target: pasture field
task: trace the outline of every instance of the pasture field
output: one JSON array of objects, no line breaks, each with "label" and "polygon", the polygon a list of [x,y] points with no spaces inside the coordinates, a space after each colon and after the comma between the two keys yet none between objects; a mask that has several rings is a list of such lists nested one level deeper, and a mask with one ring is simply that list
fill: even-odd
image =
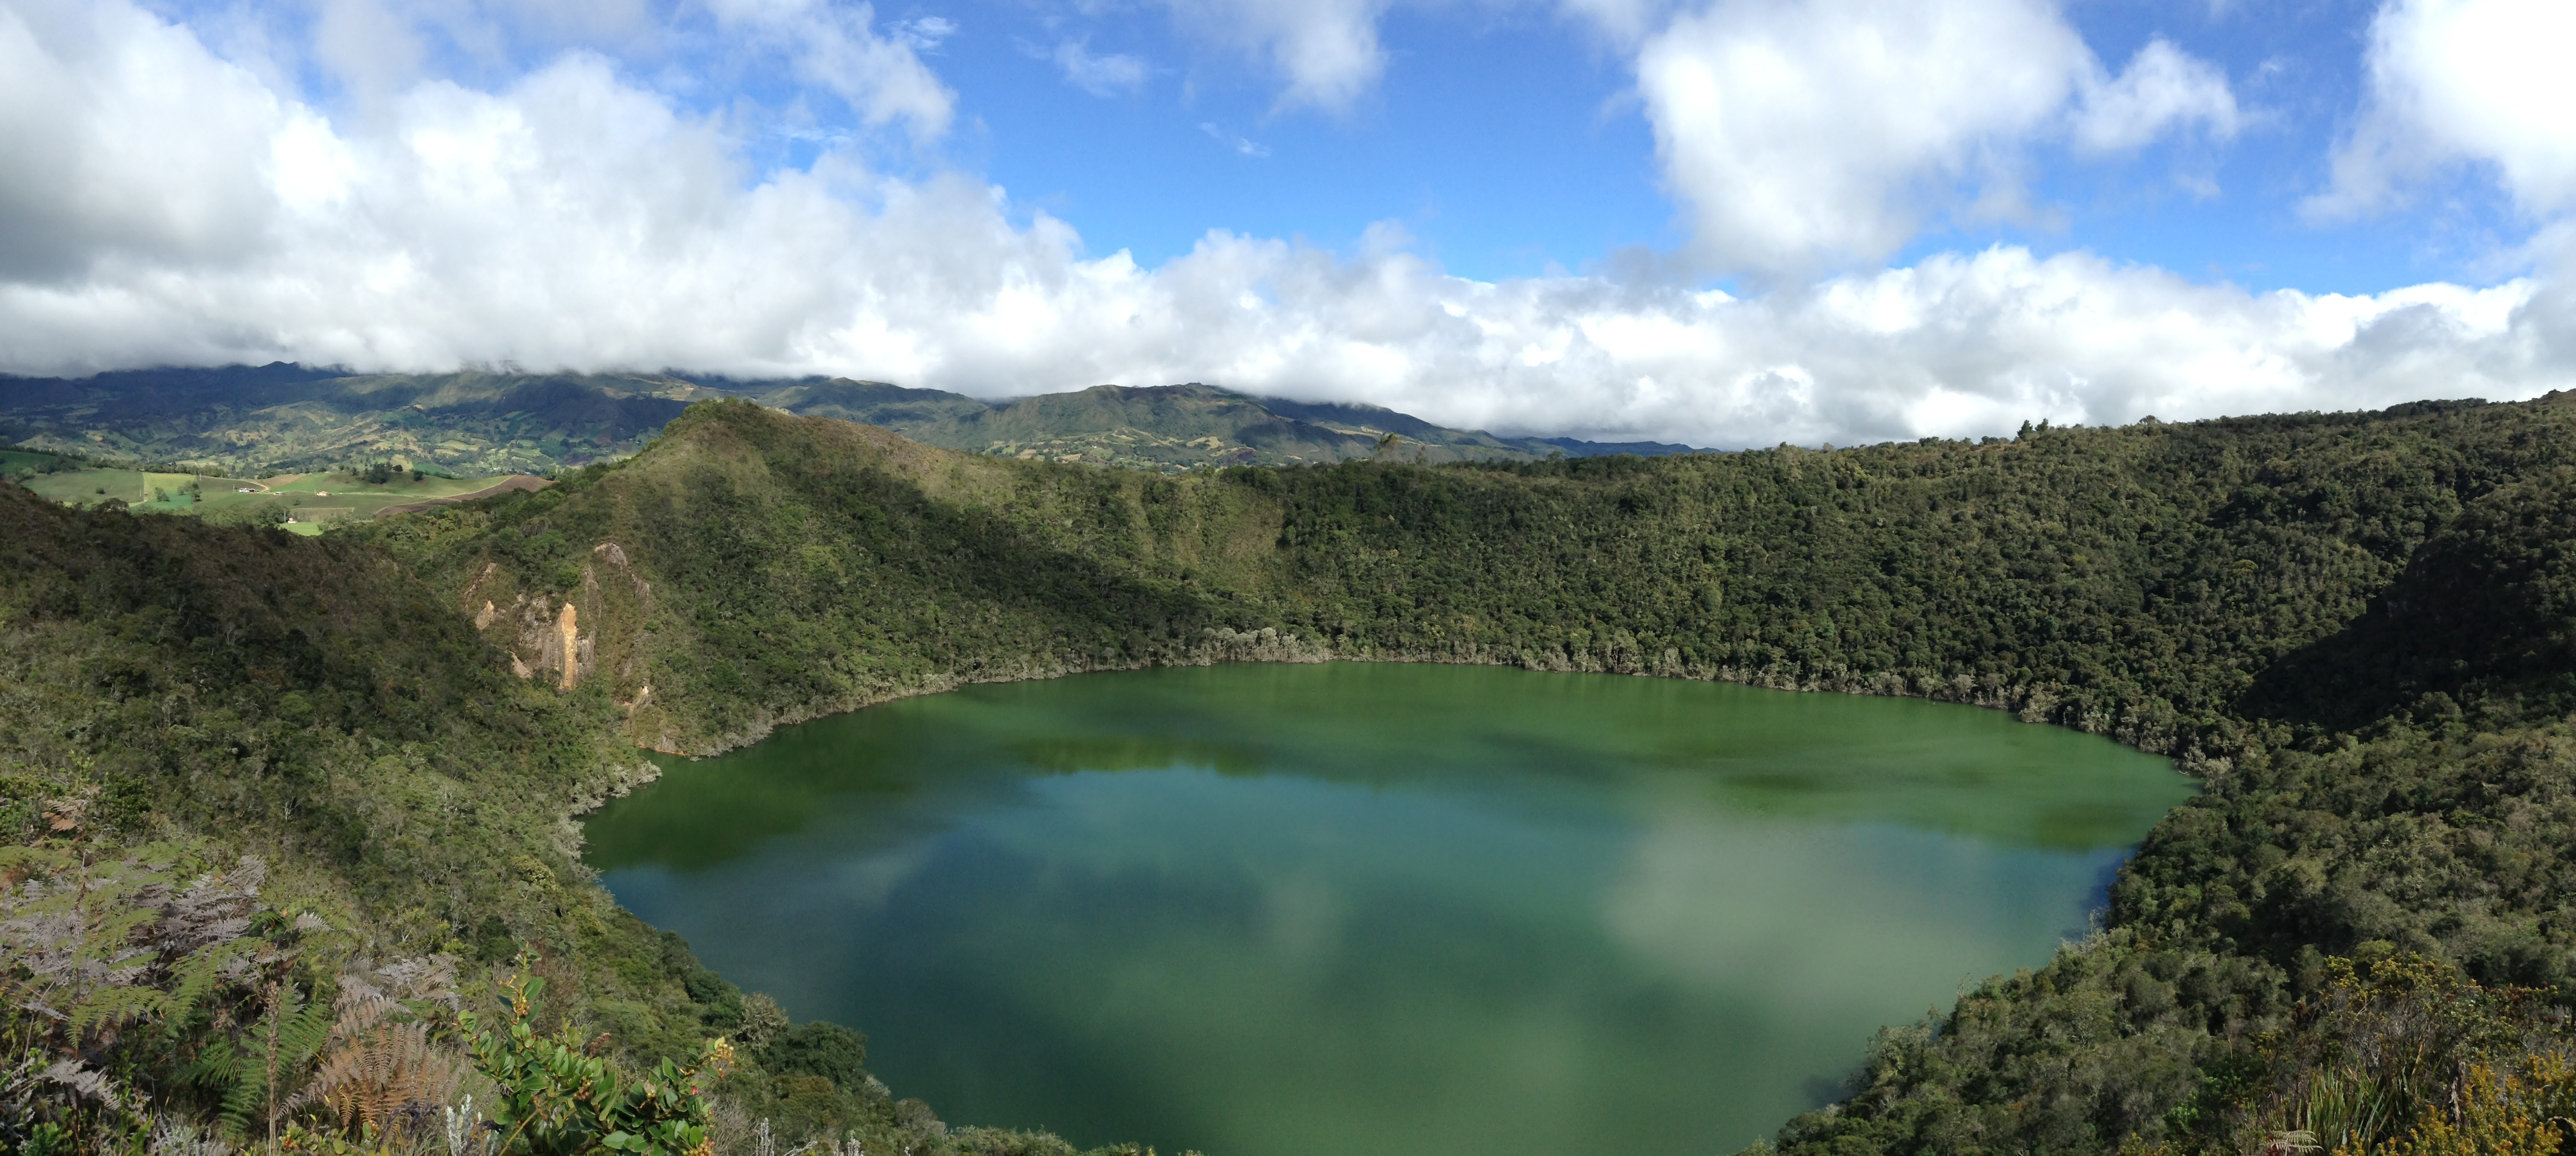
[{"label": "pasture field", "polygon": [[115,498],[136,509],[160,512],[195,512],[201,496],[212,497],[230,480],[192,474],[91,468],[34,476],[23,481],[29,489],[52,500],[87,507]]},{"label": "pasture field", "polygon": [[419,476],[401,472],[385,482],[370,482],[351,472],[336,471],[275,475],[255,480],[214,475],[86,467],[57,473],[35,472],[58,460],[52,455],[21,450],[0,450],[0,475],[12,475],[37,495],[66,504],[91,507],[114,497],[135,511],[207,516],[220,520],[266,521],[282,515],[287,529],[310,536],[332,521],[373,518],[389,507],[462,496],[493,487],[505,478]]}]

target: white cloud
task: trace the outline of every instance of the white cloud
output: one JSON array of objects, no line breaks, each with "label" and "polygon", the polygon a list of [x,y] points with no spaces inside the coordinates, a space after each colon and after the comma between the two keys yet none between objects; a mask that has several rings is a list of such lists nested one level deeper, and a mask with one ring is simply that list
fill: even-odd
[{"label": "white cloud", "polygon": [[894,23],[890,29],[897,37],[911,47],[923,51],[935,51],[944,41],[958,32],[958,26],[952,21],[940,16],[922,16]]},{"label": "white cloud", "polygon": [[325,0],[318,7],[313,33],[315,55],[345,85],[366,97],[407,84],[417,77],[427,48],[413,22],[380,0]]},{"label": "white cloud", "polygon": [[1703,11],[1681,16],[1645,42],[1637,59],[1638,79],[1670,187],[1690,204],[1696,254],[1716,268],[1786,278],[1879,260],[1915,237],[1930,215],[2009,216],[2021,213],[2019,170],[2026,146],[2068,130],[2086,148],[2130,148],[2191,120],[2232,132],[2235,112],[2221,75],[2158,40],[2115,81],[2048,0],[1721,0]]},{"label": "white cloud", "polygon": [[902,22],[881,35],[874,29],[874,9],[867,3],[843,4],[825,0],[708,0],[708,7],[723,27],[751,35],[788,54],[798,79],[837,96],[870,127],[903,121],[919,136],[930,137],[944,132],[953,117],[954,96],[918,58],[917,50],[928,50],[956,30],[945,18],[929,17]]},{"label": "white cloud", "polygon": [[2522,210],[2541,219],[2576,210],[2576,117],[2576,71],[2567,56],[2576,39],[2576,8],[2558,0],[2387,0],[2374,19],[2368,56],[2369,96],[2364,116],[2336,152],[2332,188],[2308,204],[2312,212],[2333,218],[2384,208],[2406,184],[2449,162],[2488,165]]},{"label": "white cloud", "polygon": [[2082,42],[2048,5],[2027,0],[1978,0],[1925,5],[1911,0],[1736,0],[1677,20],[1647,42],[1638,60],[1639,80],[1670,184],[1692,205],[1697,247],[1719,266],[1788,275],[1882,257],[1912,237],[1921,223],[1916,201],[1926,187],[1978,182],[2010,192],[2010,147],[2039,128],[2064,104],[2090,57]]},{"label": "white cloud", "polygon": [[1056,46],[1051,55],[1068,83],[1095,96],[1108,97],[1135,92],[1143,87],[1150,75],[1150,68],[1140,57],[1123,54],[1093,55],[1082,42],[1066,41]]},{"label": "white cloud", "polygon": [[2143,46],[2120,76],[2112,78],[2096,70],[2083,80],[2081,106],[2075,114],[2074,139],[2079,148],[2094,152],[2114,152],[2138,148],[2179,126],[2197,124],[2216,139],[2233,138],[2241,123],[2240,111],[2224,74],[2212,65],[2188,56],[2160,37]]},{"label": "white cloud", "polygon": [[209,54],[187,34],[114,0],[0,12],[0,210],[13,225],[0,252],[0,370],[37,373],[281,358],[370,369],[440,369],[473,362],[590,369],[684,367],[742,374],[835,373],[998,396],[1089,386],[1200,380],[1295,396],[1374,401],[1455,425],[1736,445],[2007,432],[2029,417],[2088,422],[2375,406],[2426,396],[2523,396],[2576,383],[2576,305],[2550,282],[2518,281],[2483,291],[2436,284],[2365,297],[2252,294],[2077,254],[2044,259],[2007,247],[1747,299],[1599,276],[1481,282],[1449,276],[1384,230],[1349,257],[1276,240],[1210,233],[1187,255],[1149,269],[1122,253],[1088,257],[1071,227],[1040,213],[1021,224],[998,190],[973,180],[894,181],[834,152],[812,170],[746,174],[720,124],[681,113],[593,56],[571,54],[497,92],[438,82],[411,86],[361,127],[332,124]]},{"label": "white cloud", "polygon": [[[1380,41],[1379,24],[1387,12],[1408,0],[1160,0],[1184,33],[1202,42],[1250,56],[1273,69],[1285,84],[1278,102],[1281,108],[1310,107],[1333,113],[1345,112],[1379,82],[1390,60]],[[1622,50],[1635,47],[1674,5],[1674,0],[1474,0],[1486,9],[1549,7],[1576,24],[1591,29]],[[1418,8],[1455,8],[1456,0],[1409,0]]]},{"label": "white cloud", "polygon": [[1287,82],[1279,102],[1284,107],[1308,106],[1331,112],[1345,111],[1374,85],[1385,69],[1386,54],[1378,38],[1378,22],[1391,0],[1164,0],[1183,29],[1196,37],[1257,57],[1276,69]]},{"label": "white cloud", "polygon": [[[432,62],[443,59],[498,73],[525,53],[570,44],[648,48],[662,31],[652,12],[653,0],[314,0],[309,6],[233,5],[202,15],[234,49],[249,48],[273,67],[308,62],[332,77],[356,103],[368,107],[409,87],[433,69]],[[311,8],[310,26],[299,27],[297,6]],[[309,59],[294,43],[309,38]]]},{"label": "white cloud", "polygon": [[[287,111],[254,76],[208,56],[190,35],[124,4],[0,6],[0,279],[70,277],[104,263],[164,261],[221,264],[250,259],[262,248],[275,207],[262,166],[272,138],[289,123]],[[185,114],[199,105],[239,110],[237,115],[209,119]]]}]

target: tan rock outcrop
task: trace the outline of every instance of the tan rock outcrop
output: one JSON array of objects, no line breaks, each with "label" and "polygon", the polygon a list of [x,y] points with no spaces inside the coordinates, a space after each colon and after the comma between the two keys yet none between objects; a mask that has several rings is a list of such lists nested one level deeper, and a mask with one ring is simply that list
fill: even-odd
[{"label": "tan rock outcrop", "polygon": [[560,689],[571,690],[577,685],[582,664],[583,641],[579,638],[577,628],[577,612],[574,604],[567,601],[561,609],[556,626],[560,636],[561,674]]}]

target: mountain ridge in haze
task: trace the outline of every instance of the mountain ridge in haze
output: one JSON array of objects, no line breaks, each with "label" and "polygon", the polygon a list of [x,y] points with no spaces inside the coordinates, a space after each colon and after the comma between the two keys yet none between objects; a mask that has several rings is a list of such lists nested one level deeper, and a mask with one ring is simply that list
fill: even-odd
[{"label": "mountain ridge in haze", "polygon": [[1445,427],[1380,406],[1271,399],[1199,383],[1148,387],[1106,386],[992,402],[950,392],[841,378],[747,379],[680,373],[533,373],[468,370],[445,374],[352,374],[279,362],[264,366],[120,371],[79,378],[0,377],[0,440],[108,461],[188,464],[240,475],[392,459],[470,474],[529,473],[633,454],[693,401],[732,395],[791,412],[881,425],[925,444],[987,454],[1174,471],[1237,464],[1285,465],[1386,457],[1417,463],[1696,452],[1691,447],[1657,442],[1598,443],[1569,438],[1506,437]]}]

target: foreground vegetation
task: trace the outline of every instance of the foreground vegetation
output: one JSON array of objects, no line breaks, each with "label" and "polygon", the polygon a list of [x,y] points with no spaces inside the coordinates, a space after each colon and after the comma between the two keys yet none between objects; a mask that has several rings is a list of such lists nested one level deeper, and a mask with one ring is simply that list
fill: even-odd
[{"label": "foreground vegetation", "polygon": [[[1699,678],[1976,702],[2172,754],[2208,788],[2160,824],[2116,882],[2100,933],[2034,970],[1985,982],[1944,1015],[1883,1034],[1838,1105],[1789,1123],[1777,1146],[1802,1152],[2457,1150],[2557,1150],[2571,1092],[2565,1010],[2576,1001],[2576,560],[2576,405],[2428,403],[2370,415],[2305,415],[1849,449],[1419,466],[1388,461],[1167,475],[940,451],[870,428],[724,401],[694,406],[633,460],[567,472],[553,487],[296,539],[270,531],[67,509],[0,492],[0,799],[20,845],[14,905],[99,864],[193,881],[247,851],[269,863],[267,952],[303,951],[301,936],[342,936],[285,1003],[239,986],[222,1014],[151,1003],[104,1045],[21,1023],[27,1064],[73,1060],[201,1126],[251,1135],[186,1057],[259,1044],[259,1007],[311,1005],[404,961],[455,960],[454,1003],[491,1017],[522,943],[545,987],[527,1014],[631,1070],[696,1056],[717,1032],[749,1046],[710,1092],[714,1144],[756,1151],[757,1133],[947,1151],[1062,1151],[1051,1138],[948,1128],[868,1079],[855,1033],[781,1018],[615,907],[583,872],[568,815],[650,777],[634,746],[703,753],[755,740],[778,723],[973,681],[1212,660],[1409,659]],[[56,1125],[101,1138],[143,1125],[95,1103]],[[452,1049],[463,1024],[425,1007],[407,1021]]]}]

